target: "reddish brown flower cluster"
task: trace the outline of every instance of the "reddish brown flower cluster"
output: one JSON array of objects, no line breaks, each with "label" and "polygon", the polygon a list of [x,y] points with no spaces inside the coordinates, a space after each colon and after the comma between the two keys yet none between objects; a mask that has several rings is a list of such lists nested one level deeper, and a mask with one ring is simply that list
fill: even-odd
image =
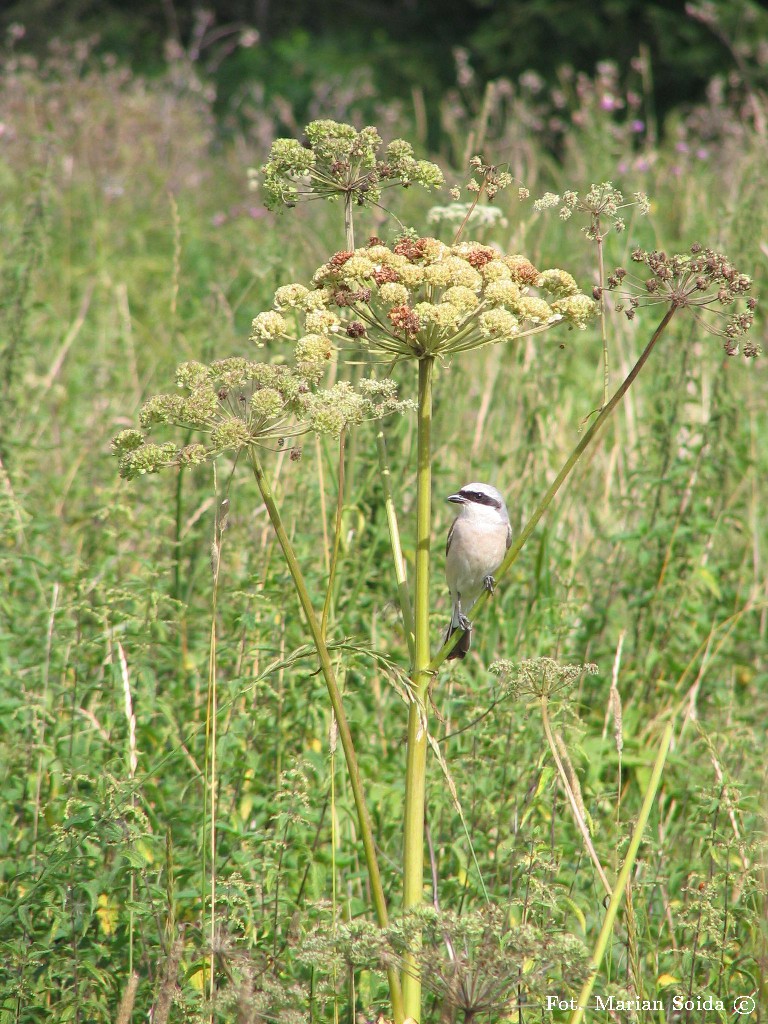
[{"label": "reddish brown flower cluster", "polygon": [[393,250],[396,254],[401,255],[412,262],[420,260],[424,257],[425,249],[425,240],[420,238],[418,239],[403,238],[394,245]]},{"label": "reddish brown flower cluster", "polygon": [[396,330],[400,330],[407,334],[416,334],[420,328],[420,321],[418,316],[411,308],[406,305],[399,305],[390,309],[387,315]]},{"label": "reddish brown flower cluster", "polygon": [[331,174],[335,177],[340,179],[343,178],[350,168],[350,165],[348,161],[338,160],[332,163],[330,167]]},{"label": "reddish brown flower cluster", "polygon": [[339,251],[334,253],[328,262],[333,268],[337,269],[343,266],[348,260],[354,256],[354,251]]},{"label": "reddish brown flower cluster", "polygon": [[646,283],[646,289],[651,293],[659,292],[666,284],[671,295],[681,305],[691,304],[687,299],[696,291],[702,292],[718,284],[717,299],[722,305],[751,290],[752,282],[748,276],[738,272],[724,254],[710,249],[704,249],[697,243],[693,244],[690,257],[686,254],[669,256],[663,251],[646,252],[640,249],[633,250],[632,261],[646,264],[653,276]]},{"label": "reddish brown flower cluster", "polygon": [[505,261],[512,272],[512,277],[517,283],[529,285],[535,285],[540,275],[540,271],[525,256],[519,255],[514,256],[507,256]]},{"label": "reddish brown flower cluster", "polygon": [[340,307],[346,307],[351,306],[358,302],[369,303],[371,296],[371,289],[367,288],[362,288],[357,290],[353,290],[345,288],[341,288],[333,293],[332,299],[335,304]]},{"label": "reddish brown flower cluster", "polygon": [[396,282],[400,279],[397,272],[394,268],[383,266],[374,271],[373,277],[377,285],[381,286],[383,284],[389,282]]},{"label": "reddish brown flower cluster", "polygon": [[470,265],[476,269],[479,269],[495,258],[499,255],[492,248],[484,246],[476,246],[467,253],[465,258]]}]

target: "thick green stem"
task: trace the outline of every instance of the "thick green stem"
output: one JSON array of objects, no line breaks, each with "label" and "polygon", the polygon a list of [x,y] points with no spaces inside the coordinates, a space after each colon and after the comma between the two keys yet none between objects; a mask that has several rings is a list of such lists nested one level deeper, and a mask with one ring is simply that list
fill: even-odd
[{"label": "thick green stem", "polygon": [[[502,564],[494,575],[498,582],[517,559],[522,549],[564,482],[643,368],[653,349],[677,310],[677,306],[671,306],[666,312],[647,345],[630,372],[607,404],[602,409],[592,425],[586,432],[548,489],[523,529],[511,545]],[[445,660],[462,635],[458,629],[446,642],[429,665],[429,671],[434,672]],[[475,603],[469,618],[474,621],[490,596],[486,590]]]},{"label": "thick green stem", "polygon": [[[433,358],[424,358],[419,363],[417,484],[417,521],[414,624],[415,650],[412,678],[415,699],[409,708],[404,839],[404,884],[403,905],[405,910],[420,906],[423,898],[424,831],[427,737],[426,729],[427,693],[431,676],[429,670],[430,655],[429,602],[431,514],[431,447]],[[403,980],[403,994],[406,1015],[419,1022],[421,1011],[421,984],[415,958],[406,958]]]},{"label": "thick green stem", "polygon": [[581,1024],[600,967],[611,935],[620,904],[622,900],[656,796],[672,737],[674,723],[670,721],[665,730],[637,822],[628,848],[626,857],[619,872],[602,927],[597,940],[591,960],[591,972],[580,993],[577,1005],[570,1019],[570,1024]]},{"label": "thick green stem", "polygon": [[[379,926],[385,928],[388,924],[388,913],[376,853],[371,820],[365,801],[361,775],[351,733],[343,706],[342,695],[335,676],[329,652],[313,607],[303,575],[259,459],[254,448],[249,448],[249,456],[252,468],[274,530],[280,544],[315,645],[335,716],[357,812],[375,912]],[[394,969],[389,969],[388,974],[391,1001],[396,1024],[401,1024],[404,1019],[403,1000],[399,976]]]}]

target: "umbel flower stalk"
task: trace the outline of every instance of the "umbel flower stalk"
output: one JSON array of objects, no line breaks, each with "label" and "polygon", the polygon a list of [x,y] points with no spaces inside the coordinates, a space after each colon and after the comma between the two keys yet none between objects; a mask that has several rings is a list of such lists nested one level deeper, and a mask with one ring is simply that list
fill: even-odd
[{"label": "umbel flower stalk", "polygon": [[[431,677],[429,615],[431,519],[432,412],[432,381],[435,361],[488,345],[542,333],[560,325],[581,329],[597,314],[597,302],[581,292],[571,274],[559,269],[539,271],[524,254],[505,254],[471,240],[449,246],[434,238],[405,234],[391,247],[374,238],[366,247],[352,248],[352,225],[347,221],[348,249],[334,254],[314,275],[311,290],[297,283],[277,290],[274,308],[255,317],[252,338],[260,343],[275,342],[289,334],[288,311],[292,311],[307,332],[298,343],[299,348],[324,351],[329,344],[353,343],[369,353],[371,359],[397,363],[415,360],[418,366],[416,556],[413,613],[403,577],[397,577],[406,633],[413,631],[412,700],[409,708],[403,853],[403,908],[407,911],[422,905],[428,711],[427,693]],[[421,984],[415,955],[403,971],[405,1014],[418,1020],[421,1002]],[[390,530],[395,567],[403,566],[396,520]]]},{"label": "umbel flower stalk", "polygon": [[[321,354],[341,344],[360,346],[374,360],[418,362],[417,443],[416,579],[412,615],[407,585],[398,577],[404,626],[410,636],[413,624],[412,700],[409,711],[406,795],[403,829],[403,910],[421,906],[423,895],[424,818],[427,748],[427,692],[431,676],[429,619],[432,459],[432,386],[434,362],[477,348],[548,331],[559,325],[583,329],[598,310],[595,300],[582,293],[570,274],[560,269],[539,270],[524,254],[506,254],[472,241],[448,246],[436,239],[404,234],[391,248],[374,238],[368,246],[352,249],[352,223],[346,222],[349,249],[336,253],[314,273],[310,290],[299,284],[285,286],[275,293],[274,307],[254,317],[252,339],[260,344],[276,344],[298,331],[297,351]],[[415,955],[401,975],[406,1016],[420,1018],[421,984]],[[390,531],[395,567],[402,566],[396,521]],[[383,389],[392,379],[379,382]]]},{"label": "umbel flower stalk", "polygon": [[[300,295],[299,301],[307,311],[303,324],[340,341],[350,339],[376,358],[392,361],[418,361],[417,453],[416,574],[413,617],[414,646],[412,679],[414,697],[409,710],[406,798],[403,829],[403,909],[421,906],[423,896],[424,817],[427,749],[427,691],[430,683],[429,584],[430,577],[432,426],[432,383],[435,360],[481,347],[547,331],[560,324],[583,329],[598,308],[595,301],[582,293],[570,274],[558,268],[542,272],[523,255],[506,255],[472,241],[449,247],[435,239],[406,236],[389,248],[376,239],[367,247],[337,253],[313,275],[314,290]],[[404,1006],[408,1015],[418,1019],[421,1005],[421,985],[416,954],[407,957],[402,979]],[[277,326],[265,312],[253,324],[259,338]],[[279,297],[299,296],[298,285]],[[393,547],[396,566],[402,555]]]},{"label": "umbel flower stalk", "polygon": [[[255,317],[252,337],[259,342],[280,340],[288,330],[286,310],[297,310],[307,332],[299,344],[314,351],[332,342],[352,341],[375,359],[392,363],[414,360],[418,362],[416,551],[413,615],[401,567],[403,563],[396,520],[390,517],[390,533],[406,635],[413,633],[412,702],[409,708],[403,860],[403,904],[405,911],[422,904],[427,735],[427,693],[430,677],[429,593],[430,589],[432,380],[435,361],[484,346],[542,333],[561,323],[581,329],[597,314],[597,302],[582,293],[573,277],[559,268],[541,272],[522,254],[505,255],[492,247],[469,241],[449,246],[434,238],[405,233],[391,248],[375,238],[365,247],[355,248],[351,206],[354,194],[359,205],[376,200],[363,169],[375,167],[371,151],[360,157],[371,137],[350,131],[318,146],[318,122],[307,130],[311,153],[286,139],[276,143],[264,173],[268,206],[321,196],[344,198],[347,249],[336,253],[314,274],[311,291],[297,283],[278,290],[274,309]],[[419,1018],[420,981],[415,959],[404,970],[403,985],[406,1014]],[[387,470],[382,444],[378,445],[383,475]]]},{"label": "umbel flower stalk", "polygon": [[[357,391],[345,383],[326,390],[315,387],[324,370],[324,345],[307,344],[305,338],[296,345],[294,367],[278,366],[237,358],[209,364],[185,363],[176,372],[181,394],[150,397],[140,412],[140,425],[146,430],[165,427],[195,428],[208,442],[177,447],[174,442],[149,442],[141,430],[123,430],[112,442],[113,453],[118,457],[121,475],[131,479],[169,467],[198,464],[218,458],[223,452],[244,453],[250,463],[289,570],[316,649],[338,727],[356,809],[377,922],[382,929],[388,925],[388,913],[358,761],[324,632],[317,618],[306,583],[272,493],[258,453],[260,448],[283,447],[287,439],[312,431],[339,435],[353,424],[402,408],[395,397],[393,381],[362,380]],[[399,973],[392,967],[388,971],[390,997],[396,1020],[404,1019]],[[292,458],[301,452],[294,446]]]},{"label": "umbel flower stalk", "polygon": [[[344,708],[341,690],[335,675],[329,651],[300,567],[255,448],[250,447],[248,455],[260,492],[288,566],[320,660],[321,669],[329,694],[345,758],[359,823],[374,907],[378,924],[383,930],[388,924],[388,912],[375,847],[372,824],[365,798],[363,783],[352,736]],[[388,968],[388,975],[391,999],[396,1019],[402,1020],[404,1013],[399,976],[393,968]]]},{"label": "umbel flower stalk", "polygon": [[[571,275],[559,268],[540,272],[524,254],[507,255],[473,241],[449,246],[434,238],[405,235],[390,248],[375,238],[368,246],[335,253],[314,275],[312,291],[296,284],[278,290],[275,308],[254,318],[254,339],[277,340],[286,333],[285,307],[294,307],[309,332],[298,344],[308,346],[351,340],[377,360],[392,362],[416,361],[418,366],[416,551],[413,629],[412,701],[409,708],[403,859],[403,906],[406,911],[422,904],[427,738],[427,695],[430,679],[429,595],[430,591],[432,382],[435,361],[488,345],[545,332],[560,324],[583,329],[598,309],[595,300],[583,294]],[[403,973],[403,987],[406,1013],[417,1018],[420,1006],[420,981],[415,958]],[[397,578],[406,631],[410,634],[410,602],[402,577]],[[391,532],[395,566],[403,565],[396,530]]]}]

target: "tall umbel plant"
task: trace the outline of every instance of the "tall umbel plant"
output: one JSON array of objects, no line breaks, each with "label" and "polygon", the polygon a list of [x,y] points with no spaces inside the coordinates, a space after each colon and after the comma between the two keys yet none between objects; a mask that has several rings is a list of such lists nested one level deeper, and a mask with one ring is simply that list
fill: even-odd
[{"label": "tall umbel plant", "polygon": [[[415,911],[423,900],[424,822],[430,704],[427,690],[458,637],[456,633],[437,651],[432,651],[429,624],[433,381],[436,360],[455,359],[474,349],[568,327],[583,329],[599,313],[599,299],[584,294],[568,271],[538,268],[528,258],[457,237],[451,245],[401,228],[390,245],[374,237],[363,247],[355,247],[354,211],[360,207],[379,205],[385,190],[398,186],[440,187],[444,178],[435,164],[416,160],[408,143],[397,139],[384,149],[376,131],[317,120],[306,129],[307,145],[278,139],[262,172],[267,205],[277,208],[320,198],[338,199],[344,211],[345,248],[330,255],[308,284],[292,283],[276,289],[273,307],[254,317],[251,339],[267,357],[222,359],[207,365],[187,362],[178,368],[178,393],[150,398],[141,410],[140,430],[125,430],[112,441],[122,475],[130,479],[168,467],[194,465],[228,455],[250,464],[306,619],[337,723],[356,808],[377,923],[385,930],[389,921],[363,779],[326,635],[327,616],[317,614],[324,597],[310,591],[269,484],[263,453],[311,431],[343,438],[349,428],[366,420],[383,419],[379,450],[397,591],[411,658],[403,836],[402,909]],[[635,366],[592,423],[510,548],[496,579],[508,571],[549,504],[647,361],[674,315],[689,306],[699,316],[714,304],[719,314],[748,291],[751,282],[719,254],[697,248],[680,256],[637,252],[633,259],[652,276],[636,279],[619,268],[605,286],[632,292],[624,301],[631,313],[641,301],[661,302],[660,320]],[[384,434],[387,416],[414,413],[417,420],[415,548],[414,590],[407,583],[397,512],[389,490]],[[418,927],[400,960],[387,960],[392,1013],[397,1024],[422,1017]],[[329,359],[347,354],[365,358],[372,372],[356,381],[324,386]],[[511,183],[508,175],[475,159],[472,164],[475,201]],[[749,307],[718,326],[731,352],[752,321]],[[148,433],[171,427],[195,430],[201,439],[184,445],[148,439]],[[394,367],[417,377],[416,406],[398,400]],[[280,361],[270,361],[270,351],[280,347]],[[480,615],[485,602],[481,598],[472,614]],[[334,585],[331,565],[328,595]]]}]

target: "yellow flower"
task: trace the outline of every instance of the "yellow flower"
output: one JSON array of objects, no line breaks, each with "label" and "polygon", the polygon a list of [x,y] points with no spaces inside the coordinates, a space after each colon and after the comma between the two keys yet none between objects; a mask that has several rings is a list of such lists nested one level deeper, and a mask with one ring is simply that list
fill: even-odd
[{"label": "yellow flower", "polygon": [[542,299],[531,296],[522,296],[514,305],[514,312],[522,319],[529,320],[535,323],[548,323],[554,316],[552,308]]},{"label": "yellow flower", "polygon": [[389,305],[399,305],[406,304],[409,299],[409,294],[408,290],[404,285],[392,282],[388,282],[381,285],[379,290],[379,294],[381,301]]},{"label": "yellow flower", "polygon": [[424,268],[419,265],[411,264],[406,262],[406,265],[397,268],[398,276],[402,284],[411,289],[418,288],[424,281]]},{"label": "yellow flower", "polygon": [[[478,296],[474,290],[465,286],[457,285],[446,290],[443,295],[443,301],[454,304],[462,313],[466,313],[476,308],[480,301]],[[519,295],[519,288],[516,293]]]},{"label": "yellow flower", "polygon": [[508,266],[500,259],[494,259],[484,264],[480,269],[480,273],[486,282],[509,280],[511,277],[511,272]]},{"label": "yellow flower", "polygon": [[519,322],[513,314],[505,309],[498,308],[481,313],[478,321],[482,334],[489,338],[511,337],[519,332]]},{"label": "yellow flower", "polygon": [[287,327],[285,319],[280,313],[273,311],[266,311],[258,314],[252,321],[252,327],[251,340],[258,341],[278,338],[286,332]]},{"label": "yellow flower", "polygon": [[491,281],[486,287],[484,291],[484,295],[487,300],[495,305],[510,307],[520,299],[521,295],[519,286],[510,279]]}]

